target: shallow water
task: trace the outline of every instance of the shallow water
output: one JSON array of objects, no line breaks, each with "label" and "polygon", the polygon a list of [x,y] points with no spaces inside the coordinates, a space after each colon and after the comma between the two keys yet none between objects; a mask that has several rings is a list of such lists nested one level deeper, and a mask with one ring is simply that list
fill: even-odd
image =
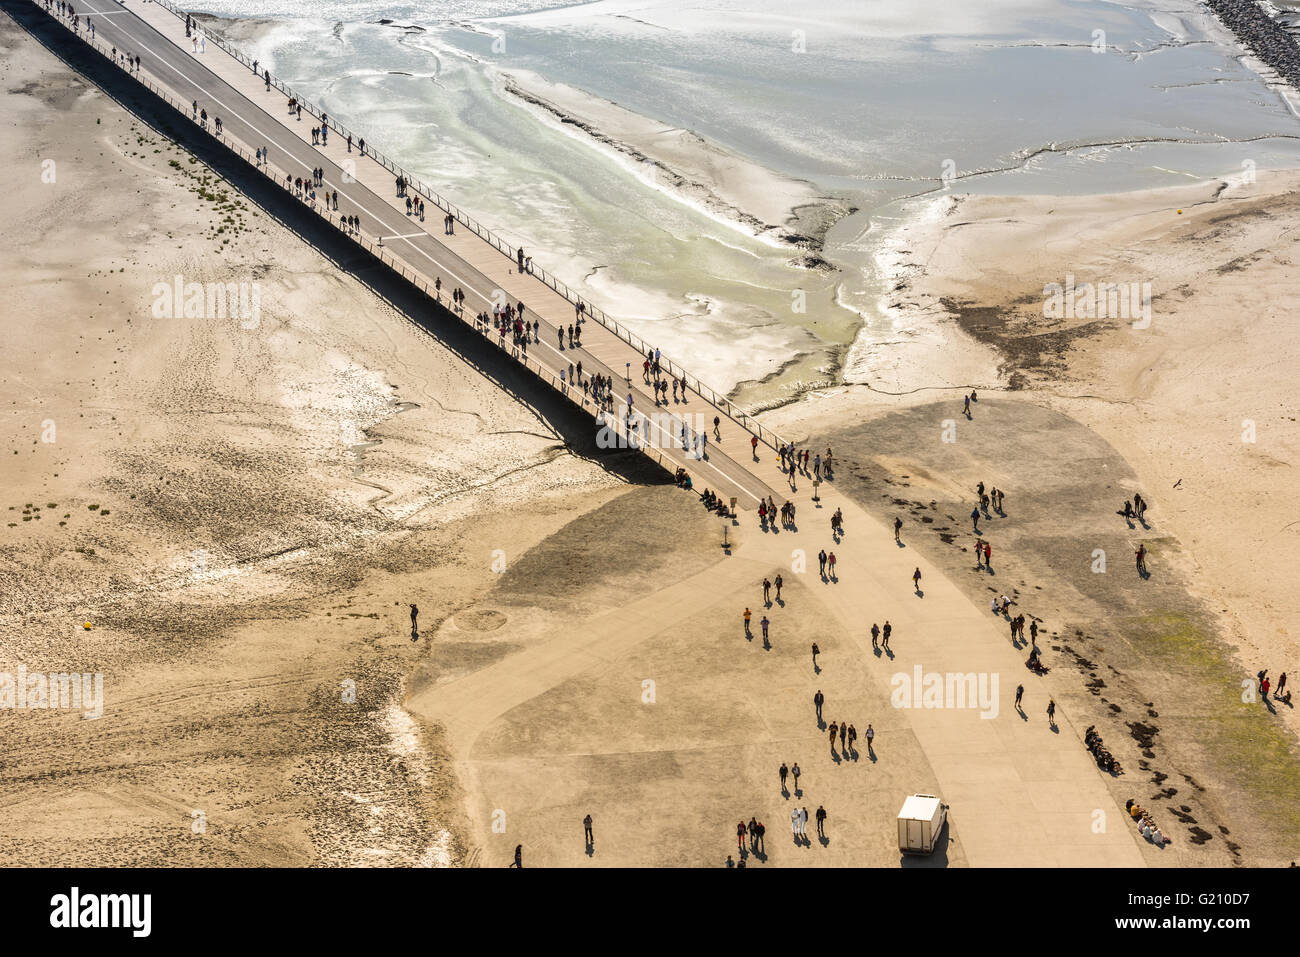
[{"label": "shallow water", "polygon": [[[892,224],[911,214],[912,198],[949,190],[997,193],[1098,193],[1184,183],[1193,178],[1296,165],[1300,128],[1283,99],[1237,59],[1238,52],[1197,0],[1113,3],[1100,0],[942,0],[822,0],[795,15],[779,0],[613,0],[559,7],[536,0],[465,0],[393,3],[376,0],[323,0],[306,19],[292,0],[207,0],[204,10],[225,15],[283,18],[243,45],[293,86],[371,140],[494,230],[534,251],[534,259],[715,385],[755,404],[781,399],[808,382],[835,377],[844,348],[854,337],[887,337],[892,333],[877,307],[883,280],[878,259]],[[504,75],[526,69],[607,99],[670,126],[692,130],[782,174],[812,183],[836,216],[857,209],[829,232],[821,254],[836,270],[800,267],[803,253],[677,196],[642,165],[507,94]],[[806,294],[806,312],[792,308],[799,290]]]}]

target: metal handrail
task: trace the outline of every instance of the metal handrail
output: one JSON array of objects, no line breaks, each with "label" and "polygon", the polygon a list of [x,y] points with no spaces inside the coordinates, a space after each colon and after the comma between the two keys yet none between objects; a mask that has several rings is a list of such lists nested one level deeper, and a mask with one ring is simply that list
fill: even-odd
[{"label": "metal handrail", "polygon": [[[513,262],[517,262],[517,248],[499,238],[419,179],[410,174],[381,151],[368,144],[360,156],[368,154],[389,171],[401,176],[421,195],[492,245]],[[743,409],[666,357],[661,356],[660,362],[674,377],[683,379],[697,394],[708,399],[712,405],[723,409],[749,431],[774,449],[787,444],[780,436],[757,421],[753,413]],[[539,278],[576,307],[581,303],[586,313],[644,355],[655,351],[644,340],[608,316],[603,310],[575,295],[567,285],[539,265],[529,267],[529,274]],[[284,94],[303,106],[314,119],[325,115],[273,75],[270,82]],[[220,48],[252,70],[252,60],[219,36],[208,34]],[[166,0],[153,1],[183,21],[188,15]],[[332,119],[325,119],[325,124],[345,138],[352,133]]]},{"label": "metal handrail", "polygon": [[[536,376],[544,381],[549,376],[552,388],[580,409],[585,410],[589,404],[593,405],[592,415],[595,421],[602,422],[605,413],[574,386],[568,385],[561,387],[553,372],[548,371],[540,362],[535,362],[537,369]],[[288,171],[275,166],[268,160],[262,163],[231,138],[222,137],[222,144],[278,186],[280,182],[280,173],[285,173],[287,180],[292,174]],[[406,264],[389,252],[386,261],[384,247],[376,247],[359,234],[351,238],[379,260],[406,278]],[[128,69],[127,73],[186,118],[187,106],[173,97],[169,91],[156,85],[145,76]],[[52,11],[47,11],[54,19],[110,62],[121,68],[118,62],[98,40],[83,34],[61,19]],[[412,267],[409,282],[424,293],[427,298],[441,302],[441,296],[430,290],[427,284]],[[638,442],[636,447],[639,451],[646,452],[653,448],[659,465],[665,468],[662,455],[654,445]],[[327,214],[333,211],[326,206],[328,212],[324,215],[313,199],[310,209],[331,225],[337,227],[333,217]],[[638,410],[634,410],[634,418],[646,422],[645,437],[649,439],[651,424],[648,415]],[[471,325],[470,319],[452,309],[447,309],[449,313],[462,321],[467,327]],[[527,369],[531,368],[529,361],[525,355],[520,362]],[[32,0],[40,8],[44,0]],[[473,324],[477,332],[478,323],[476,319]],[[165,6],[164,0],[154,0]],[[617,375],[617,370],[611,370],[612,374]]]}]

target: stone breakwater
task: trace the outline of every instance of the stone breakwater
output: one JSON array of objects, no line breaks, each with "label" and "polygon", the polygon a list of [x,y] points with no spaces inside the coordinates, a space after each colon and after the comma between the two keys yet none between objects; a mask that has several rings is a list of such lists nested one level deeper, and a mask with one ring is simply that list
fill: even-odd
[{"label": "stone breakwater", "polygon": [[1251,53],[1274,70],[1295,89],[1300,90],[1300,47],[1282,24],[1273,18],[1254,0],[1205,0],[1206,5]]}]

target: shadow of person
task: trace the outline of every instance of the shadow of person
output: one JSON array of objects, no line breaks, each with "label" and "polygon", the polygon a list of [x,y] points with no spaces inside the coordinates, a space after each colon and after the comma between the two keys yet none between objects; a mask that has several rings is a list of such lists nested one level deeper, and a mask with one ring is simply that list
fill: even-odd
[{"label": "shadow of person", "polygon": [[818,839],[823,848],[828,847],[830,842],[828,837],[823,834],[821,834]]},{"label": "shadow of person", "polygon": [[1054,734],[1059,734],[1060,732],[1059,727],[1053,718],[1052,720],[1049,721],[1049,730]]},{"label": "shadow of person", "polygon": [[891,648],[885,648],[884,653],[888,656],[891,661],[895,659],[895,655]]},{"label": "shadow of person", "polygon": [[832,583],[838,583],[838,577],[836,573],[832,571],[829,577],[829,581]]},{"label": "shadow of person", "polygon": [[916,588],[915,593],[918,598],[924,598],[924,592],[921,588]]},{"label": "shadow of person", "polygon": [[790,793],[785,783],[782,783],[781,790],[782,797],[787,800],[790,798]]},{"label": "shadow of person", "polygon": [[763,646],[764,650],[771,650],[772,646],[770,643],[767,635],[763,635]]},{"label": "shadow of person", "polygon": [[1028,715],[1023,709],[1021,705],[1018,704],[1014,706],[1016,711],[1023,721],[1028,721],[1029,719]]},{"label": "shadow of person", "polygon": [[842,760],[839,754],[832,745],[831,753],[831,757],[833,761],[837,765],[842,763]]},{"label": "shadow of person", "polygon": [[879,658],[882,656],[882,652],[881,648],[877,646],[873,646],[872,650],[875,657]]},{"label": "shadow of person", "polygon": [[819,675],[823,672],[819,665],[814,664],[814,674]]},{"label": "shadow of person", "polygon": [[855,746],[851,745],[849,749],[848,754],[851,760],[856,763],[859,759],[859,753]]},{"label": "shadow of person", "polygon": [[594,857],[594,846],[590,841],[586,845],[586,853],[588,857]]},{"label": "shadow of person", "polygon": [[896,540],[896,547],[900,548],[907,548],[906,544],[900,540]]},{"label": "shadow of person", "polygon": [[867,754],[868,758],[872,763],[876,763],[878,759],[872,744],[868,744],[867,749]]}]

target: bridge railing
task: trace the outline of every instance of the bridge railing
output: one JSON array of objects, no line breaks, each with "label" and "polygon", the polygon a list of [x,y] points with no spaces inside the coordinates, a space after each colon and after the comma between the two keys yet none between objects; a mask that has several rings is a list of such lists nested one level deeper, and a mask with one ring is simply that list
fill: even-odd
[{"label": "bridge railing", "polygon": [[[483,226],[417,177],[411,174],[380,150],[367,143],[363,155],[369,155],[396,176],[400,175],[422,196],[494,247],[514,263],[518,262],[518,249]],[[684,380],[691,389],[730,416],[766,444],[774,448],[787,444],[779,435],[761,424],[756,417],[666,357],[661,356],[660,364],[675,377]],[[653,354],[654,348],[624,325],[611,318],[600,308],[590,303],[543,267],[534,264],[527,271],[544,282],[576,308],[581,304],[585,313],[645,356]],[[263,79],[269,71],[259,72],[253,70],[253,60],[223,38],[203,31],[219,47]],[[293,99],[316,120],[326,115],[273,75],[269,82],[286,96]],[[350,134],[357,143],[361,139],[333,119],[325,119],[324,124],[345,140]],[[153,0],[183,22],[188,15],[167,0]]]},{"label": "bridge railing", "polygon": [[[578,386],[560,381],[554,372],[538,361],[528,357],[525,351],[512,344],[508,347],[513,358],[575,406],[591,415],[597,424],[606,425],[605,413],[595,398]],[[430,300],[442,305],[441,292],[431,288],[423,277],[406,263],[358,233],[354,236],[349,232],[348,237],[423,293]],[[55,20],[174,109],[184,118],[189,107],[174,96],[171,91],[156,84],[143,74],[124,69],[105,44],[77,31],[63,19],[55,16]],[[267,161],[260,161],[231,137],[214,133],[224,146],[278,186],[293,175]],[[482,334],[491,333],[489,328],[466,315],[467,310],[456,310],[449,305],[445,311]],[[671,469],[671,462],[665,463],[661,450],[652,444],[638,442],[631,447],[653,457],[664,470]],[[314,201],[302,204],[337,229],[342,229],[341,219],[336,223],[327,206],[325,211]],[[649,435],[653,424],[647,415],[635,410],[632,418],[645,423],[645,435]],[[43,0],[33,0],[39,6],[43,6]]]}]

